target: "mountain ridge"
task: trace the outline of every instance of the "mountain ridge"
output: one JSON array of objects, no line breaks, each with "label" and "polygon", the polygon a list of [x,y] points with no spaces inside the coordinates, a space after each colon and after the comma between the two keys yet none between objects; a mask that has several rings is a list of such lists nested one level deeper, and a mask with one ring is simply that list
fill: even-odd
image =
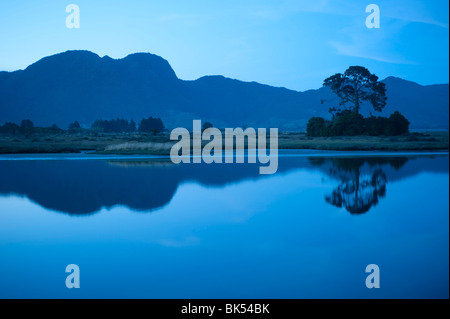
[{"label": "mountain ridge", "polygon": [[[328,88],[322,87],[301,92],[282,87],[275,87],[253,81],[247,82],[218,75],[207,75],[194,80],[183,80],[178,77],[168,61],[158,55],[142,52],[134,53],[119,59],[114,59],[106,55],[102,57],[88,50],[71,50],[40,59],[23,70],[0,72],[0,123],[9,121],[18,122],[25,118],[29,118],[38,125],[49,125],[56,124],[63,127],[76,120],[88,127],[95,119],[124,118],[139,120],[150,115],[161,117],[168,128],[179,126],[190,127],[194,118],[212,122],[217,127],[232,126],[275,127],[289,131],[300,131],[305,129],[308,119],[313,116],[329,117],[328,109],[336,103],[336,98]],[[387,87],[388,103],[381,115],[387,116],[397,109],[411,121],[411,129],[448,129],[448,84],[424,85],[391,76],[383,80]],[[369,114],[368,107],[363,108],[363,114]]]}]

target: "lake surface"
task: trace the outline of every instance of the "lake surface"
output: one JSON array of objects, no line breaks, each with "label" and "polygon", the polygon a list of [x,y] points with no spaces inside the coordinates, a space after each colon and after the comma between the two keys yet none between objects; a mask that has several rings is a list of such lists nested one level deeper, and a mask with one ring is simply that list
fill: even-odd
[{"label": "lake surface", "polygon": [[[449,298],[449,154],[359,153],[281,151],[278,172],[273,175],[259,175],[259,164],[174,164],[163,158],[74,155],[0,155],[0,298]],[[66,267],[69,263],[80,266],[80,289],[66,289]],[[368,289],[365,284],[368,264],[377,264],[380,270],[380,288]]]}]

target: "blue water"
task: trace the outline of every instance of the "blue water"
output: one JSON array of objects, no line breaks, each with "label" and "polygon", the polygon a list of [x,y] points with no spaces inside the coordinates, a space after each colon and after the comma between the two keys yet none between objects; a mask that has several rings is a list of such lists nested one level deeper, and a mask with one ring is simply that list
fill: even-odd
[{"label": "blue water", "polygon": [[[286,152],[280,155],[278,172],[273,175],[259,175],[259,164],[173,164],[162,158],[94,157],[81,161],[79,156],[3,156],[0,162],[0,298],[449,298],[449,154]],[[80,268],[80,289],[67,289],[65,267],[76,263]],[[380,269],[380,288],[367,289],[365,267],[376,263]]]}]

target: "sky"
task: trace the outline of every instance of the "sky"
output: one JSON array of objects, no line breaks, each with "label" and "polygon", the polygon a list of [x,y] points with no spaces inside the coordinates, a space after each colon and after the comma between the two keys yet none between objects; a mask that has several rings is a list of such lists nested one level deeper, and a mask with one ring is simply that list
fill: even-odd
[{"label": "sky", "polygon": [[[245,81],[252,81],[302,91],[321,87],[325,78],[336,73],[343,73],[350,65],[363,65],[381,78],[395,76],[424,85],[449,83],[449,2],[445,0],[286,0],[269,1],[265,0],[190,1],[116,0],[49,0],[33,1],[0,1],[0,71],[11,71],[22,69],[44,57],[69,50],[89,50],[101,56],[107,55],[117,59],[136,52],[148,52],[159,55],[168,61],[180,79],[193,80],[206,75],[220,75]],[[80,28],[66,28],[66,6],[76,4],[80,10]],[[376,4],[380,10],[380,28],[370,28],[366,26],[368,4]]]}]

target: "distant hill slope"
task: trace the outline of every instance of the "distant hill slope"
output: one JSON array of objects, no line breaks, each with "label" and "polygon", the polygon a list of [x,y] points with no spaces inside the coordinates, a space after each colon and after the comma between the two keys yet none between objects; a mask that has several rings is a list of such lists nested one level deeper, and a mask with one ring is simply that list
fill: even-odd
[{"label": "distant hill slope", "polygon": [[[41,59],[24,70],[12,72],[0,72],[0,124],[7,121],[18,122],[27,117],[40,126],[56,124],[65,129],[71,121],[78,120],[82,125],[89,126],[97,119],[124,118],[139,120],[144,117],[157,116],[162,118],[168,128],[179,126],[190,127],[194,118],[212,122],[216,127],[233,127],[246,125],[256,127],[277,127],[283,130],[304,130],[308,119],[312,116],[328,117],[328,108],[338,101],[329,89],[323,88],[301,92],[250,82],[245,82],[218,76],[206,76],[193,81],[180,80],[167,61],[160,57],[149,53],[137,53],[118,60],[106,56],[102,58],[90,51],[69,51]],[[397,109],[412,122],[411,129],[449,129],[449,84],[424,86],[397,78],[390,77],[384,80],[387,86],[388,103],[383,114],[388,115]]]}]

